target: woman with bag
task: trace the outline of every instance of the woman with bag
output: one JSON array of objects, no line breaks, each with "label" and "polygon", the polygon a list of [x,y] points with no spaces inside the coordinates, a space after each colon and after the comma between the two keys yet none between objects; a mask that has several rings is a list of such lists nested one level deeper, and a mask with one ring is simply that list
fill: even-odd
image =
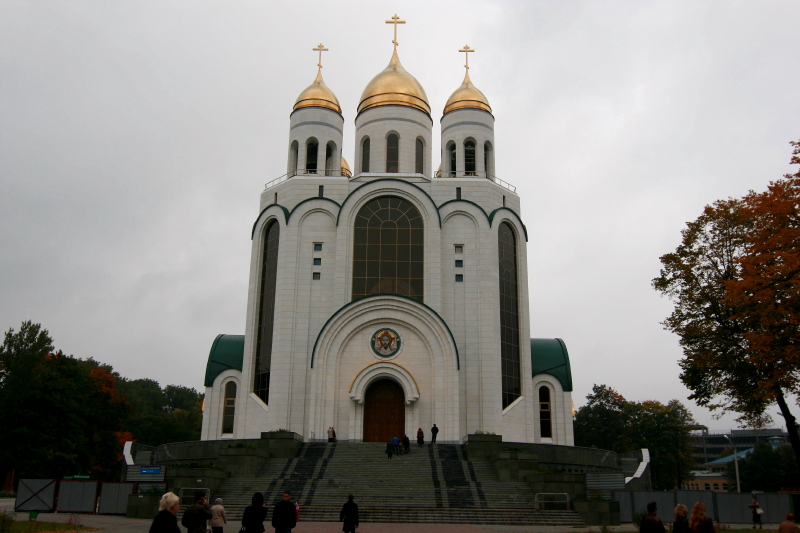
[{"label": "woman with bag", "polygon": [[763,529],[761,519],[761,515],[765,512],[760,506],[756,499],[753,499],[751,504],[748,506],[752,511],[753,529],[755,529],[757,524],[759,529]]},{"label": "woman with bag", "polygon": [[239,533],[263,533],[265,528],[263,523],[267,515],[267,509],[264,505],[264,498],[261,492],[257,492],[252,496],[251,505],[246,507],[243,513],[242,520],[242,526]]}]

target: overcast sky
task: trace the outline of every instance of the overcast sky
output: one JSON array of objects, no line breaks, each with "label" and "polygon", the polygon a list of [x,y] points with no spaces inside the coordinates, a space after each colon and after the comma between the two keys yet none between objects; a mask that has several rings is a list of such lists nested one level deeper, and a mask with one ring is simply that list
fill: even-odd
[{"label": "overcast sky", "polygon": [[465,43],[478,51],[470,56],[472,82],[489,98],[496,120],[496,169],[499,177],[517,187],[529,236],[528,251],[532,337],[563,337],[571,354],[575,406],[583,405],[593,383],[609,384],[630,400],[682,400],[698,421],[718,430],[734,427],[734,415],[717,421],[687,398],[677,363],[682,355],[677,338],[659,325],[673,307],[649,286],[659,272],[659,256],[676,248],[682,228],[714,200],[758,190],[791,170],[789,141],[800,139],[800,1],[471,2],[258,2],[0,1],[0,326],[3,332],[29,318],[47,328],[62,351],[112,364],[123,376],[201,388],[208,353],[217,333],[244,334],[251,231],[265,182],[284,174],[290,112],[297,95],[313,81],[316,71],[315,44],[326,44],[323,75],[344,109],[344,156],[353,164],[355,111],[364,86],[389,62],[392,27],[383,22],[396,12],[408,23],[399,28],[400,60],[425,88],[434,114],[434,164],[439,162],[439,119],[447,97],[462,83]]}]

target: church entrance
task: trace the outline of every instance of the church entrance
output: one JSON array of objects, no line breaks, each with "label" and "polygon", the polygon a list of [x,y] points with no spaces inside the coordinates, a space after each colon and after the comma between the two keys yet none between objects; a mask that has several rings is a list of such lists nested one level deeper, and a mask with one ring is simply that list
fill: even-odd
[{"label": "church entrance", "polygon": [[405,432],[405,409],[404,392],[400,385],[391,379],[381,379],[371,384],[365,394],[363,442],[386,442],[396,435],[401,439]]}]

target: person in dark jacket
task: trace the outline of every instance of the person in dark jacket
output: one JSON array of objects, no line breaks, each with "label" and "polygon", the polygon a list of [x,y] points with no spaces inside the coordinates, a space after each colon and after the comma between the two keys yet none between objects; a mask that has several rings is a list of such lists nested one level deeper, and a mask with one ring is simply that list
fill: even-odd
[{"label": "person in dark jacket", "polygon": [[148,533],[181,533],[177,520],[177,516],[179,508],[179,497],[170,491],[162,496],[159,508],[159,512],[154,519]]},{"label": "person in dark jacket", "polygon": [[436,424],[433,424],[432,428],[431,429],[431,444],[435,444],[436,443],[437,435],[439,431],[439,429]]},{"label": "person in dark jacket", "polygon": [[242,527],[245,529],[245,533],[262,533],[266,530],[263,523],[266,518],[268,510],[264,505],[264,499],[262,493],[256,491],[251,500],[251,505],[245,508],[242,518]]},{"label": "person in dark jacket", "polygon": [[697,533],[715,533],[715,531],[712,520],[708,517],[706,517],[706,507],[702,502],[698,502],[694,505],[689,522],[689,527],[692,532]]},{"label": "person in dark jacket", "polygon": [[651,502],[647,504],[647,513],[642,520],[639,529],[640,533],[667,533],[661,519],[657,517],[657,507],[656,502]]},{"label": "person in dark jacket", "polygon": [[275,505],[272,516],[272,525],[275,529],[275,533],[291,533],[291,531],[296,525],[296,506],[291,500],[291,495],[288,491],[283,493],[282,500]]},{"label": "person in dark jacket", "polygon": [[212,519],[212,513],[207,501],[205,491],[199,489],[195,494],[195,503],[187,508],[181,520],[181,524],[186,527],[188,533],[205,533],[207,528],[207,520]]},{"label": "person in dark jacket", "polygon": [[340,514],[339,520],[343,522],[343,533],[355,533],[356,528],[359,526],[359,513],[357,504],[353,500],[353,495],[348,495],[348,501],[344,504]]},{"label": "person in dark jacket", "polygon": [[688,520],[688,508],[684,505],[678,504],[674,510],[675,516],[675,520],[672,525],[672,533],[689,533]]},{"label": "person in dark jacket", "polygon": [[763,529],[761,518],[761,514],[763,511],[760,506],[760,505],[756,499],[753,499],[751,504],[747,507],[751,508],[752,514],[753,528],[755,529],[757,526],[759,529]]},{"label": "person in dark jacket", "polygon": [[387,453],[389,459],[391,459],[393,454],[394,448],[394,446],[391,439],[387,442],[386,446],[385,453]]},{"label": "person in dark jacket", "polygon": [[402,444],[404,451],[405,454],[408,454],[410,451],[410,440],[407,435],[408,434],[404,434],[404,436],[402,439]]},{"label": "person in dark jacket", "polygon": [[423,446],[424,444],[424,433],[422,429],[418,427],[417,438],[417,442],[419,446]]}]

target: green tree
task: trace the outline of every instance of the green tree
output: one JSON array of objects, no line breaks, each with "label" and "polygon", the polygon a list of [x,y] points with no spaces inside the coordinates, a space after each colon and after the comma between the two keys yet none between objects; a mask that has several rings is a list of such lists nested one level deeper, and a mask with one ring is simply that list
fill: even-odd
[{"label": "green tree", "polygon": [[[785,445],[774,448],[768,443],[760,442],[746,457],[739,459],[739,470],[742,487],[741,493],[746,493],[756,490],[768,492],[775,492],[788,488],[797,488],[794,482],[798,475],[798,468],[793,456],[793,452],[790,446]],[[736,484],[735,465],[733,461],[726,466],[726,476],[732,491],[736,491]]]},{"label": "green tree", "polygon": [[199,440],[202,421],[202,405],[203,395],[194,389],[177,385],[168,385],[162,389],[157,381],[149,379],[126,380],[122,379],[119,385],[119,390],[126,395],[133,407],[131,414],[125,421],[125,426],[135,440],[143,444],[154,446],[166,443]]}]

